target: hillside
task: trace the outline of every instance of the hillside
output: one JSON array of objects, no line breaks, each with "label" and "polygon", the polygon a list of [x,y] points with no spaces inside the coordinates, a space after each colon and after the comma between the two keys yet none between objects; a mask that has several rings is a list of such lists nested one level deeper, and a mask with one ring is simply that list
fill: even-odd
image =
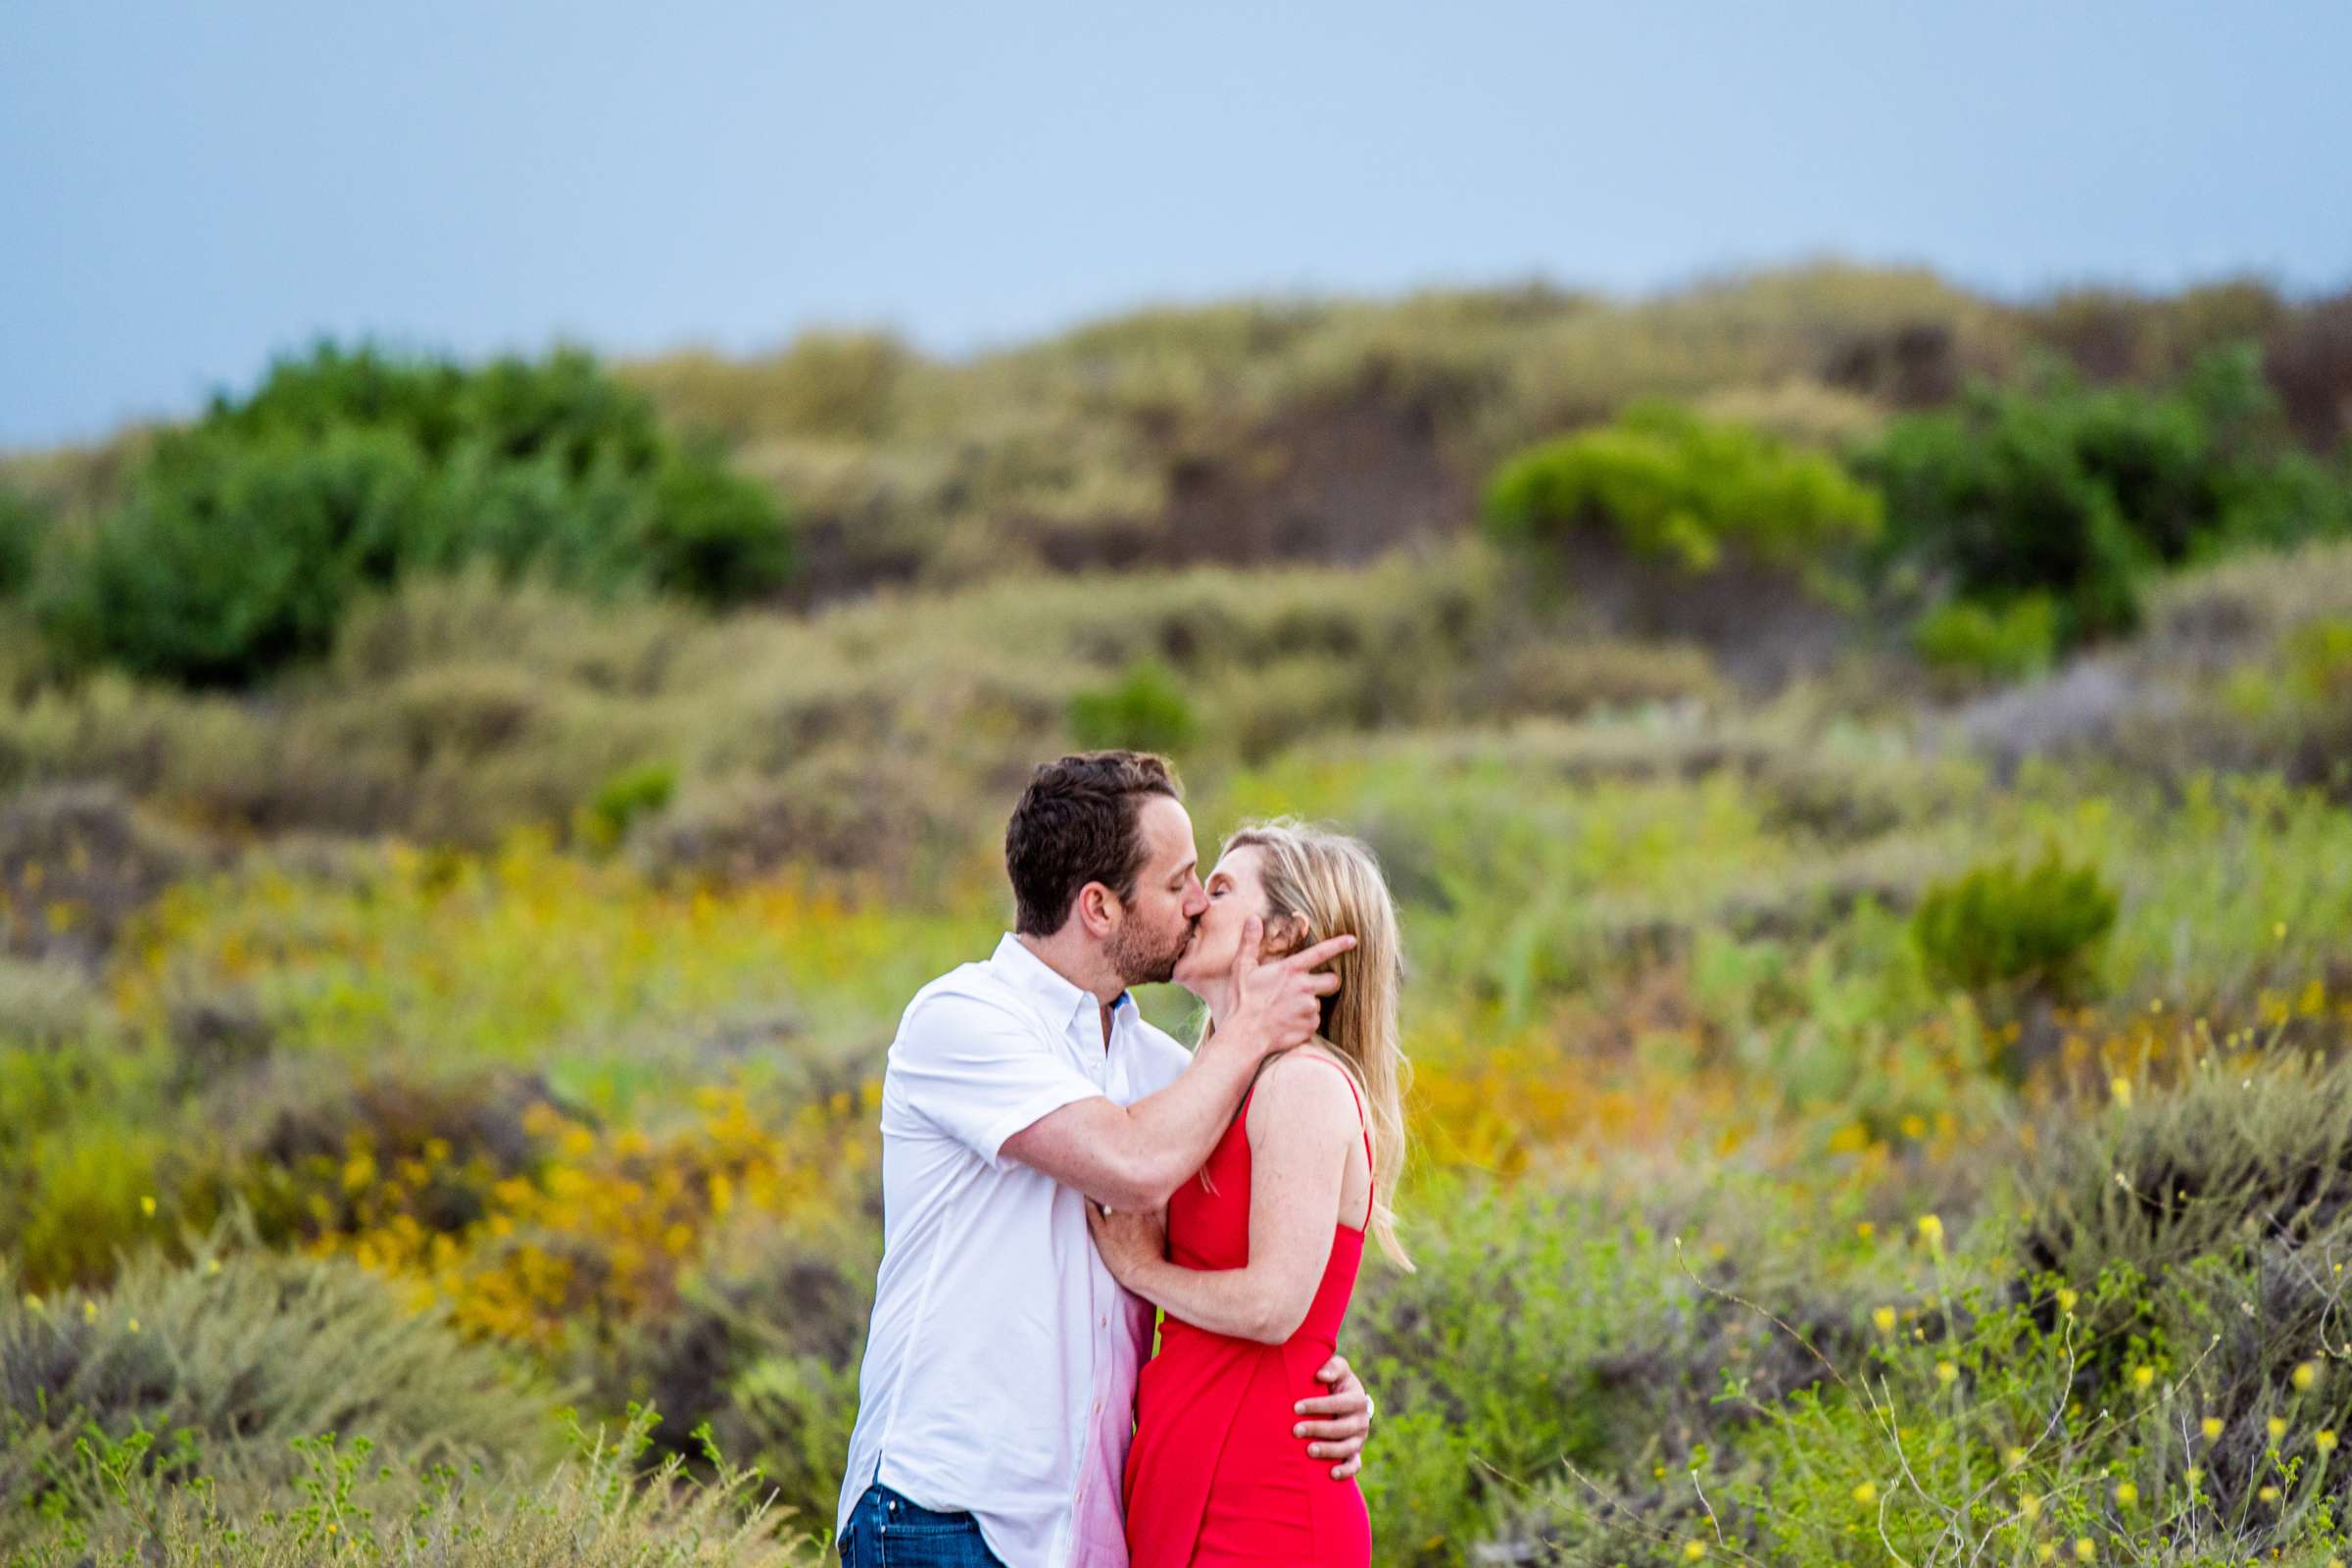
[{"label": "hillside", "polygon": [[[873,336],[811,335],[772,358],[409,366],[341,350],[301,358],[182,428],[8,462],[0,536],[0,1368],[15,1424],[0,1450],[0,1545],[41,1562],[156,1540],[194,1561],[242,1529],[256,1562],[324,1560],[326,1528],[487,1567],[539,1560],[571,1526],[620,1563],[703,1538],[752,1490],[797,1509],[694,1561],[813,1563],[846,1436],[879,1234],[873,1080],[905,998],[1003,928],[1002,819],[1033,763],[1073,746],[1143,744],[1176,756],[1206,854],[1239,821],[1288,811],[1341,823],[1379,852],[1406,927],[1413,1166],[1399,1204],[1418,1273],[1370,1272],[1347,1342],[1383,1410],[1365,1473],[1383,1563],[2328,1559],[2344,1549],[2342,1265],[2352,1229],[2352,297],[2290,303],[2256,285],[2001,304],[1921,274],[1818,267],[1623,303],[1544,289],[1150,312],[956,364]],[[612,1491],[631,1454],[564,1455],[561,1402],[637,1431],[721,1492]],[[710,1464],[700,1424],[758,1485]]]}]

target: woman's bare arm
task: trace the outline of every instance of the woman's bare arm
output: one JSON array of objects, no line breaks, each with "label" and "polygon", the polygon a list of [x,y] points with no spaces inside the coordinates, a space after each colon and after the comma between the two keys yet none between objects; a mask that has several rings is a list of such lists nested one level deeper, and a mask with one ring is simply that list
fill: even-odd
[{"label": "woman's bare arm", "polygon": [[1295,1058],[1294,1053],[1267,1065],[1250,1103],[1251,1182],[1249,1262],[1239,1269],[1190,1270],[1159,1255],[1155,1224],[1097,1217],[1098,1241],[1112,1271],[1128,1289],[1183,1320],[1210,1331],[1268,1344],[1284,1343],[1303,1323],[1328,1262],[1350,1154],[1362,1135],[1354,1099],[1347,1080],[1328,1064]]}]

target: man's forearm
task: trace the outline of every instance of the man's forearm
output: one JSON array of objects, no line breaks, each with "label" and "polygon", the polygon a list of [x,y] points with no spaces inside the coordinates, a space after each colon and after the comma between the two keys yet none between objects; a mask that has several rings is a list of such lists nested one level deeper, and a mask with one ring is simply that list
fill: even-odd
[{"label": "man's forearm", "polygon": [[1127,1107],[1126,1157],[1122,1162],[1132,1184],[1153,1208],[1202,1166],[1233,1116],[1263,1055],[1250,1036],[1232,1033],[1212,1036],[1204,1042],[1182,1076],[1168,1087]]}]

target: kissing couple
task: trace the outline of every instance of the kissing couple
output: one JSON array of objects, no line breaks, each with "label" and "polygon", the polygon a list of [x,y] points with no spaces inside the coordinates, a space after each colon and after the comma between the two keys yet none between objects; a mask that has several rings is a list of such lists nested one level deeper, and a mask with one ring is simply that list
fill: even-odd
[{"label": "kissing couple", "polygon": [[[1398,922],[1375,858],[1353,838],[1276,821],[1235,831],[1204,883],[1179,783],[1163,758],[1120,750],[1065,757],[1035,770],[1004,835],[1017,922],[987,959],[961,965],[917,992],[888,1053],[880,1109],[885,1241],[836,1526],[848,1568],[1156,1568],[1239,1564],[1366,1568],[1372,1538],[1356,1473],[1374,1403],[1336,1348],[1367,1237],[1407,1269],[1388,1200],[1401,1159]],[[1141,1017],[1129,987],[1173,980],[1206,1004],[1206,1026],[1191,1051]]]}]

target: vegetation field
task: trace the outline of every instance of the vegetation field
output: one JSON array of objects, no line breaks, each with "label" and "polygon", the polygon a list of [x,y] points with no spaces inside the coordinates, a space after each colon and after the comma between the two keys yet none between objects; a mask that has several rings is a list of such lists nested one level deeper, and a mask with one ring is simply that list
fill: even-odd
[{"label": "vegetation field", "polygon": [[[1380,1401],[1364,1473],[1381,1564],[2335,1563],[2351,1553],[2352,1298],[2352,297],[2295,303],[2255,284],[2005,304],[1916,274],[1819,267],[1624,302],[1541,289],[1145,313],[972,362],[934,362],[883,337],[814,335],[763,360],[548,358],[466,368],[320,344],[179,427],[0,462],[0,1552],[28,1563],[813,1564],[824,1560],[880,1239],[875,1105],[881,1056],[906,997],[1006,925],[998,835],[1030,765],[1073,747],[1146,745],[1176,757],[1203,841],[1273,812],[1340,823],[1378,850],[1405,916],[1412,1168],[1398,1210],[1416,1274],[1369,1266],[1343,1343]],[[1179,1032],[1188,999],[1146,999]]]}]

